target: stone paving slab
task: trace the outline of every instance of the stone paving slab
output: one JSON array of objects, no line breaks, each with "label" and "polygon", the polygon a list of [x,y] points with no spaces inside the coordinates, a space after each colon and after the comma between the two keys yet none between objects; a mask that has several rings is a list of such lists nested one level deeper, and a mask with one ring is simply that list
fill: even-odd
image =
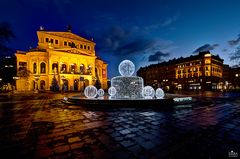
[{"label": "stone paving slab", "polygon": [[228,154],[231,150],[240,154],[240,99],[230,100],[224,99],[214,100],[202,98],[202,102],[193,104],[189,107],[176,108],[173,110],[163,111],[148,109],[143,109],[131,108],[127,109],[97,110],[87,109],[83,107],[69,106],[63,105],[59,99],[65,95],[41,94],[41,97],[36,97],[36,99],[22,98],[18,97],[17,100],[0,102],[0,151],[2,155],[6,155],[10,158],[82,158],[86,159],[103,158],[114,158],[118,159],[132,158],[216,158],[228,158]]}]

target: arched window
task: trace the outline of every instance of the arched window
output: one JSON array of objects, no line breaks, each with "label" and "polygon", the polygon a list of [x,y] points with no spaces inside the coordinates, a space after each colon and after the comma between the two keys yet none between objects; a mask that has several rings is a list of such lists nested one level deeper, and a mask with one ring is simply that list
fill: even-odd
[{"label": "arched window", "polygon": [[62,64],[61,67],[61,73],[66,73],[67,69],[67,68],[66,64]]},{"label": "arched window", "polygon": [[80,74],[84,74],[85,70],[84,64],[81,64],[80,67]]},{"label": "arched window", "polygon": [[[57,63],[53,63],[52,66],[52,72],[55,73],[59,72],[58,71],[58,64]],[[57,72],[55,72],[55,71],[56,71]]]},{"label": "arched window", "polygon": [[40,72],[41,73],[46,73],[46,65],[43,61],[40,65],[40,69],[41,67]]},{"label": "arched window", "polygon": [[75,73],[76,71],[76,64],[71,64],[70,67],[70,71],[71,73]]},{"label": "arched window", "polygon": [[35,62],[33,65],[33,73],[36,74],[37,72],[37,64]]},{"label": "arched window", "polygon": [[92,73],[92,66],[90,65],[88,65],[87,73],[91,75]]}]

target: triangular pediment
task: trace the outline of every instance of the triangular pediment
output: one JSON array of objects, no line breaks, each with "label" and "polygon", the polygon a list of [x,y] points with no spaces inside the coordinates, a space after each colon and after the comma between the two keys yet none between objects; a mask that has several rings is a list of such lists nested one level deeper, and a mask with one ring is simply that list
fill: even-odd
[{"label": "triangular pediment", "polygon": [[92,54],[82,51],[76,48],[64,48],[62,49],[54,49],[54,51],[65,52],[66,53],[77,54],[81,55],[94,56]]},{"label": "triangular pediment", "polygon": [[41,31],[42,32],[45,34],[50,35],[56,36],[68,39],[76,40],[78,41],[82,41],[95,44],[94,42],[86,39],[73,33],[69,32],[55,32]]}]

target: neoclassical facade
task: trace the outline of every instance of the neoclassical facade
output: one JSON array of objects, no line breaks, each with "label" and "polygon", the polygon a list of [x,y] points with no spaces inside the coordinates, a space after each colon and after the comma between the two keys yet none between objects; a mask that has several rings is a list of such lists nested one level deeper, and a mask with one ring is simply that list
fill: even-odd
[{"label": "neoclassical facade", "polygon": [[52,32],[41,30],[37,31],[38,41],[38,45],[36,49],[31,49],[27,52],[19,51],[16,52],[17,66],[18,74],[19,78],[16,82],[16,87],[18,91],[37,90],[49,90],[54,87],[59,86],[60,90],[74,90],[79,91],[84,89],[88,85],[93,85],[97,82],[100,83],[102,89],[107,89],[107,64],[102,60],[96,56],[95,49],[95,44],[92,40],[88,40],[70,32]]}]

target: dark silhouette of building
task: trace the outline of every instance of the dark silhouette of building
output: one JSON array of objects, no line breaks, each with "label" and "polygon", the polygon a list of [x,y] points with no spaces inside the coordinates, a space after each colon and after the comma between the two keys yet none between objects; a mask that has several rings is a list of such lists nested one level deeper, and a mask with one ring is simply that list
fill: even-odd
[{"label": "dark silhouette of building", "polygon": [[165,91],[178,90],[218,90],[223,89],[223,60],[218,55],[214,55],[207,51],[205,52],[201,52],[197,55],[192,55],[188,57],[184,58],[183,57],[176,59],[168,60],[170,61],[151,65],[143,68],[141,68],[137,71],[137,75],[143,77],[144,81],[145,81],[145,85],[150,85],[154,87],[162,87]]},{"label": "dark silhouette of building", "polygon": [[224,65],[223,70],[223,74],[224,88],[222,89],[227,90],[240,90],[240,67],[231,67],[228,65]]},{"label": "dark silhouette of building", "polygon": [[8,84],[6,83],[15,84],[14,82],[15,82],[13,78],[15,75],[16,77],[16,58],[13,54],[13,56],[4,56],[0,58],[0,77],[1,81],[0,82],[3,84]]}]

